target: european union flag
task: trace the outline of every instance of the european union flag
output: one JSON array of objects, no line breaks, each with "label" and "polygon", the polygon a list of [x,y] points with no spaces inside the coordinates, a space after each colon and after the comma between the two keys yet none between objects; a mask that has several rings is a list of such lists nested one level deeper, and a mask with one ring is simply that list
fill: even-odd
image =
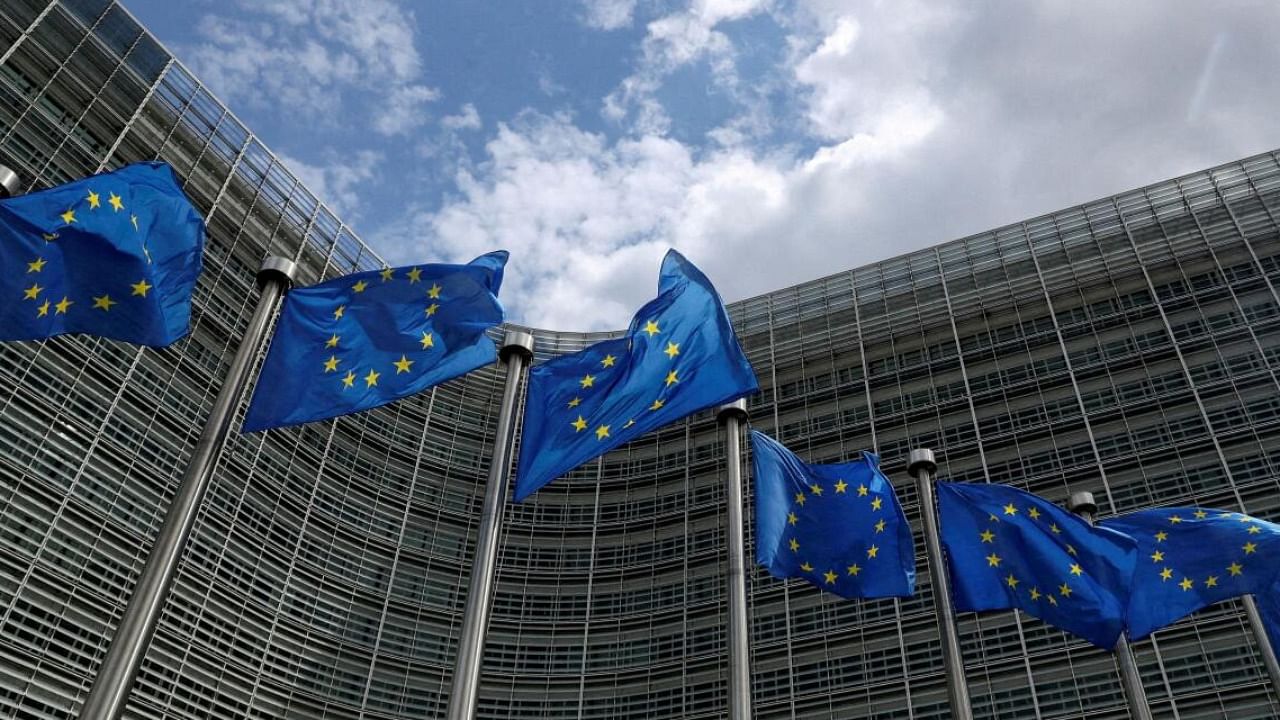
[{"label": "european union flag", "polygon": [[515,490],[515,501],[523,500],[547,483],[575,467],[649,431],[697,411],[742,397],[758,390],[757,380],[737,341],[721,299],[707,278],[680,254],[671,249],[663,260],[657,297],[638,310],[626,335],[531,368]]},{"label": "european union flag", "polygon": [[898,502],[894,489],[879,467],[877,455],[867,452],[855,462],[810,466],[771,437],[754,430],[750,433],[756,486],[756,560],[778,578],[802,577],[821,589],[846,598],[873,597],[910,597],[914,592],[915,558],[911,529]]},{"label": "european union flag", "polygon": [[205,226],[202,218],[185,196],[170,167],[162,163],[139,163],[49,189],[0,201],[0,331],[0,340],[35,340],[67,333],[85,333],[153,347],[167,346],[185,335],[189,328],[191,295],[201,270]]},{"label": "european union flag", "polygon": [[1040,497],[1008,486],[937,482],[942,542],[947,552],[955,608],[963,612],[1019,608],[1049,624],[1075,634],[1102,648],[1113,649],[1122,630],[1128,597],[1127,587],[1136,561],[1135,541],[1119,533],[1092,525]]},{"label": "european union flag", "polygon": [[500,250],[480,257],[465,265],[437,264],[392,268],[349,275],[288,293],[243,426],[244,433],[309,422],[367,410],[419,392],[496,360],[496,349],[485,330],[504,321],[503,309],[497,298],[508,252]]},{"label": "european union flag", "polygon": [[1137,541],[1138,565],[1133,577],[1127,618],[1129,638],[1137,640],[1201,608],[1219,601],[1247,594],[1268,595],[1280,574],[1280,526],[1239,513],[1195,507],[1178,507],[1143,510],[1103,521],[1101,527],[1124,533]]}]

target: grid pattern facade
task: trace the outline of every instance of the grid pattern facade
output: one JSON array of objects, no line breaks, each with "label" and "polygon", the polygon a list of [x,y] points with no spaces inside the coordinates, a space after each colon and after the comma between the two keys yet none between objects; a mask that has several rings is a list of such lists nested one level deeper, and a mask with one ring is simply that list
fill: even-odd
[{"label": "grid pattern facade", "polygon": [[[753,422],[813,461],[835,461],[878,450],[919,537],[919,509],[902,461],[911,447],[934,447],[943,478],[1012,484],[1060,501],[1072,490],[1093,490],[1105,516],[1154,504],[1199,503],[1280,518],[1280,377],[1280,165],[1272,152],[735,304],[729,309],[764,390],[750,401]],[[0,157],[34,190],[141,159],[171,162],[209,224],[206,269],[196,293],[192,335],[161,352],[85,337],[0,345],[0,716],[28,719],[76,716],[254,304],[253,273],[268,253],[296,259],[302,285],[383,263],[121,7],[105,0],[9,0],[0,6]],[[443,716],[503,377],[494,366],[379,411],[230,440],[127,711],[130,718],[423,718]],[[588,464],[507,512],[479,704],[483,718],[724,718],[726,701],[724,439],[711,413],[701,413]],[[754,706],[757,718],[944,718],[948,715],[932,596],[921,556],[919,591],[912,600],[848,602],[756,572],[749,578]],[[970,691],[978,718],[1125,718],[1112,657],[1024,615],[960,616]],[[1157,718],[1272,718],[1280,714],[1239,605],[1225,602],[1134,645]],[[539,358],[576,349],[602,336],[538,331]]]}]

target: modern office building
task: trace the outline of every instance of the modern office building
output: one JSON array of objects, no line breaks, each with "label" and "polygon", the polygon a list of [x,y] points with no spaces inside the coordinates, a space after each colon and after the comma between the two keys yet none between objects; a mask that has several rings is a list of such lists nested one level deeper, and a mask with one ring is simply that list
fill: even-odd
[{"label": "modern office building", "polygon": [[[920,511],[903,463],[911,447],[935,448],[942,478],[1014,484],[1059,501],[1075,490],[1093,490],[1105,516],[1155,504],[1198,503],[1280,518],[1280,296],[1280,162],[1268,153],[737,303],[730,310],[764,390],[750,401],[753,422],[813,461],[832,461],[877,449],[918,532]],[[0,158],[31,191],[136,160],[159,158],[173,164],[210,228],[191,337],[160,352],[82,336],[0,346],[0,716],[28,720],[76,717],[256,300],[254,272],[268,253],[297,259],[303,284],[383,263],[119,5],[105,0],[8,0],[0,5]],[[444,715],[504,373],[496,366],[381,410],[292,429],[231,437],[126,715],[132,718],[435,718]],[[703,412],[589,464],[507,512],[480,696],[482,718],[718,718],[727,714],[725,442],[712,414]],[[923,555],[914,599],[849,602],[755,572],[749,579],[754,707],[756,718],[947,718],[938,635]],[[959,618],[969,688],[978,718],[1127,718],[1112,657],[1029,617],[1007,612]],[[1157,718],[1275,718],[1280,711],[1238,604],[1225,602],[1134,645]],[[581,347],[599,336],[537,331],[540,358]]]}]

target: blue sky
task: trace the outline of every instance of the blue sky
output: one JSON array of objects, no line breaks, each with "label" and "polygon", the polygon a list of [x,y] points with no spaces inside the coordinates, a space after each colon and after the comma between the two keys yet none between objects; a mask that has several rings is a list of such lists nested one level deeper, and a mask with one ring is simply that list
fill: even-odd
[{"label": "blue sky", "polygon": [[675,246],[705,270],[728,301],[740,299],[1280,145],[1277,121],[1280,8],[1271,1],[1170,5],[1159,0],[1004,3],[824,0],[438,0],[415,2],[376,0],[127,0],[128,7],[318,194],[390,262],[464,261],[498,247],[513,252],[502,295],[512,321],[561,330],[618,329],[653,292],[662,253]]}]

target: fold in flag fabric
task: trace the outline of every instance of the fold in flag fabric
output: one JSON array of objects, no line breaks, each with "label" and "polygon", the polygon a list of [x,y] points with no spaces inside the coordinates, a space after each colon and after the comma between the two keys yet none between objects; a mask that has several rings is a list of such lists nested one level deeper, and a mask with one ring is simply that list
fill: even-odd
[{"label": "fold in flag fabric", "polygon": [[170,166],[147,161],[45,190],[0,201],[0,340],[36,340],[68,333],[84,333],[147,346],[164,347],[183,337],[189,331],[192,293],[201,270],[205,227],[203,219],[184,194]]},{"label": "fold in flag fabric", "polygon": [[898,502],[894,489],[879,467],[878,455],[864,451],[861,459],[849,463],[810,465],[768,435],[753,430],[750,435],[756,488],[756,559],[776,578],[802,578],[821,589],[845,598],[910,597],[914,591],[915,555],[910,526]]},{"label": "fold in flag fabric", "polygon": [[436,264],[391,268],[348,275],[288,293],[242,429],[250,432],[326,419],[374,408],[422,391],[497,360],[496,347],[485,331],[503,321],[504,311],[497,298],[508,253],[496,250],[464,265]]},{"label": "fold in flag fabric", "polygon": [[519,502],[562,474],[622,444],[694,412],[748,395],[758,390],[757,380],[739,345],[721,299],[707,278],[678,252],[670,250],[662,263],[657,297],[637,311],[626,334],[533,367],[530,372],[514,499]]},{"label": "fold in flag fabric", "polygon": [[1123,631],[1129,584],[1136,561],[1136,543],[1129,537],[1109,529],[1091,526],[1080,518],[1035,495],[1008,486],[938,482],[937,486],[942,542],[946,550],[955,609],[963,612],[1019,608],[1051,625],[1080,636],[1096,646],[1111,650]]},{"label": "fold in flag fabric", "polygon": [[1130,535],[1137,543],[1137,569],[1133,577],[1127,617],[1128,635],[1136,641],[1208,605],[1245,594],[1257,594],[1265,598],[1269,607],[1275,604],[1269,599],[1280,573],[1280,525],[1235,512],[1194,507],[1148,509],[1104,520],[1099,526]]}]

